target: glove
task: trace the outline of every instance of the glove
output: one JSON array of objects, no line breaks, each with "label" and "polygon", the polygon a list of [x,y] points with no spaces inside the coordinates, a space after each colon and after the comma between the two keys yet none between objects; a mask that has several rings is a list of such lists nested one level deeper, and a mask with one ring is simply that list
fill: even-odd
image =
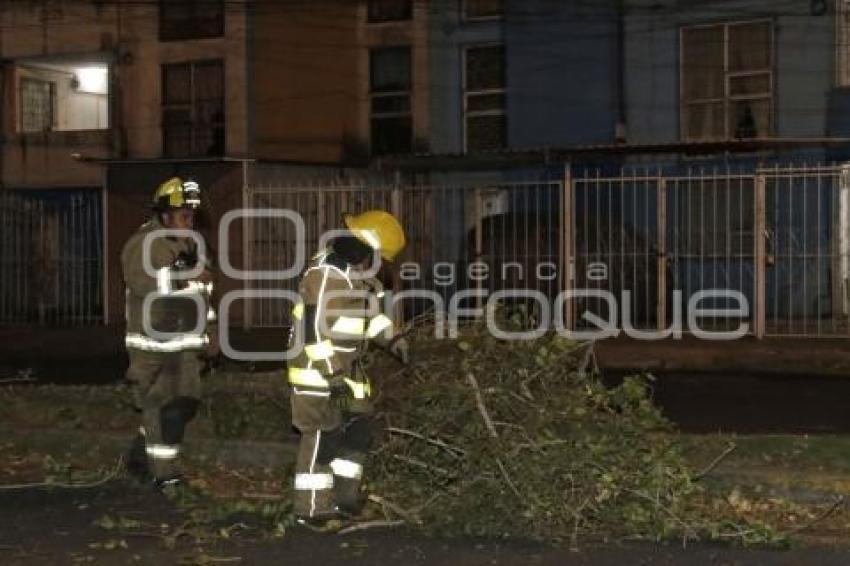
[{"label": "glove", "polygon": [[349,386],[345,383],[344,376],[340,375],[329,377],[328,379],[330,387],[331,397],[347,397],[350,391]]},{"label": "glove", "polygon": [[365,281],[365,283],[370,292],[374,294],[379,299],[383,297],[385,292],[383,284],[376,278],[370,278]]},{"label": "glove", "polygon": [[215,358],[221,353],[221,349],[218,335],[217,331],[209,333],[209,342],[205,349],[205,356],[209,359]]},{"label": "glove", "polygon": [[400,360],[405,365],[409,364],[410,360],[410,350],[408,341],[403,337],[397,339],[390,345],[390,353]]}]

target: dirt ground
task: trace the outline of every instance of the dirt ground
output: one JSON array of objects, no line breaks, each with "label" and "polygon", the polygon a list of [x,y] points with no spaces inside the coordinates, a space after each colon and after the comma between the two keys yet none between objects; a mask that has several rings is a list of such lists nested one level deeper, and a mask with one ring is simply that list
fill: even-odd
[{"label": "dirt ground", "polygon": [[[614,543],[582,548],[579,552],[521,541],[456,540],[430,539],[408,531],[371,530],[344,536],[295,529],[278,538],[261,537],[257,531],[237,529],[208,543],[189,536],[174,536],[187,521],[186,512],[152,490],[121,478],[93,489],[0,489],[0,564],[260,564],[431,564],[444,565],[667,564],[707,565],[758,564],[850,564],[850,540],[836,539],[847,546],[800,546],[784,551],[690,544],[686,550],[674,542],[661,545]],[[647,369],[658,375],[653,396],[664,412],[685,432],[790,433],[850,433],[850,413],[845,406],[850,394],[850,369],[850,356],[845,343],[831,351],[824,343],[788,344],[743,344],[734,351],[708,347],[695,356],[692,344],[671,344],[668,350],[648,350],[626,343],[599,350],[600,362],[612,382],[632,369]],[[45,356],[33,355],[27,345],[11,339],[16,356],[0,355],[0,379],[32,366],[38,382],[113,383],[123,378],[124,362],[117,339],[105,341],[99,353],[85,348],[96,333],[81,333],[78,340],[65,341],[66,355],[72,349],[79,357],[55,358],[48,355],[50,339],[43,342]],[[142,529],[103,528],[103,517],[125,517],[144,525]],[[812,361],[812,370],[808,373],[799,361]],[[734,453],[717,471],[733,464]]]},{"label": "dirt ground", "polygon": [[[527,542],[474,540],[436,540],[401,531],[368,531],[346,535],[315,533],[297,528],[280,539],[257,540],[249,534],[234,533],[228,540],[218,540],[212,544],[197,544],[189,537],[178,538],[173,549],[167,547],[166,538],[156,533],[164,523],[172,530],[186,519],[165,497],[126,480],[117,480],[95,489],[53,490],[37,489],[0,492],[0,563],[8,565],[57,564],[99,564],[108,565],[141,564],[169,565],[173,564],[340,565],[380,564],[477,565],[557,565],[568,564],[621,565],[625,564],[750,565],[792,565],[803,564],[842,565],[850,563],[850,547],[801,547],[786,551],[757,550],[711,545],[691,545],[684,549],[678,544],[605,544],[575,552]],[[150,526],[147,531],[104,530],[102,517],[119,515]]]},{"label": "dirt ground", "polygon": [[[658,376],[655,388],[655,400],[667,416],[685,432],[790,433],[850,433],[850,413],[845,402],[850,396],[850,344],[847,339],[797,340],[789,339],[743,340],[732,342],[699,341],[692,338],[676,341],[643,342],[618,337],[596,345],[599,363],[609,381],[636,370],[648,371]],[[85,384],[117,383],[123,379],[127,363],[121,340],[121,330],[113,326],[76,329],[0,329],[0,379],[13,377],[29,370],[38,383]],[[240,350],[278,349],[281,344],[281,330],[234,332],[233,343]],[[269,371],[276,369],[276,364],[241,364],[227,362],[220,370]]]}]

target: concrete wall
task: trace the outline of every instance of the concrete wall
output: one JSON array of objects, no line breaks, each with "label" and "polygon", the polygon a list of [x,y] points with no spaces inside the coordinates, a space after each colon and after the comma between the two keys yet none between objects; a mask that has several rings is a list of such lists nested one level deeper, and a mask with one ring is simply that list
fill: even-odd
[{"label": "concrete wall", "polygon": [[777,3],[767,0],[736,0],[683,3],[672,0],[628,0],[626,22],[626,87],[628,122],[628,141],[638,143],[660,143],[677,141],[680,137],[679,90],[679,28],[684,25],[770,18],[774,23],[775,61],[775,136],[780,137],[805,137],[825,135],[828,97],[833,84],[835,64],[835,22],[834,15],[812,16],[807,2]]},{"label": "concrete wall", "polygon": [[551,0],[506,1],[504,19],[475,22],[463,20],[459,11],[460,3],[452,0],[436,0],[432,2],[430,32],[432,85],[430,90],[432,150],[436,153],[457,153],[463,151],[463,48],[475,44],[504,43],[506,47],[508,147],[522,148],[611,142],[613,138],[617,115],[616,92],[617,55],[616,32],[616,7],[613,1],[587,2]]},{"label": "concrete wall", "polygon": [[[226,155],[243,156],[249,152],[246,59],[247,20],[245,10],[226,6],[225,37],[175,42],[159,42],[159,6],[154,2],[95,2],[83,0],[70,0],[62,2],[21,2],[0,4],[0,56],[9,61],[4,67],[3,128],[8,140],[3,149],[2,178],[6,185],[57,186],[102,185],[103,169],[71,160],[72,151],[96,157],[162,158],[161,108],[161,68],[162,64],[222,58],[225,71]],[[111,131],[74,135],[44,134],[17,136],[17,80],[19,65],[38,64],[75,65],[88,62],[111,64],[111,108],[105,109],[102,101],[85,94],[67,98],[65,88],[59,88],[57,95],[78,118],[83,107],[96,114],[98,123],[111,118]],[[78,125],[70,115],[59,112],[57,129],[75,129]]]},{"label": "concrete wall", "polygon": [[[113,3],[101,3],[99,8],[92,2],[69,1],[60,3],[26,2],[0,2],[0,57],[4,58],[2,85],[2,130],[6,140],[1,149],[0,176],[3,185],[22,188],[101,186],[103,173],[99,168],[75,162],[70,153],[79,152],[96,157],[108,157],[114,141],[109,130],[93,132],[55,132],[19,135],[17,113],[20,75],[44,74],[49,71],[20,70],[12,61],[16,60],[27,61],[49,56],[59,62],[86,60],[102,62],[115,40],[114,28],[117,11]],[[75,124],[70,114],[60,111],[55,125],[57,129],[73,129]],[[58,81],[57,98],[71,102],[66,86],[68,76]],[[102,104],[94,104],[90,110],[103,114]]]},{"label": "concrete wall", "polygon": [[428,35],[430,48],[429,67],[430,77],[429,100],[431,152],[436,153],[459,153],[463,151],[463,47],[467,45],[495,43],[503,43],[505,39],[502,21],[463,22],[459,10],[460,2],[456,0],[431,0]]},{"label": "concrete wall", "polygon": [[358,64],[359,54],[356,44],[358,11],[355,3],[333,2],[314,2],[308,10],[303,3],[261,3],[254,9],[251,22],[253,27],[251,51],[254,83],[256,154],[263,159],[288,159],[307,162],[330,162],[342,159],[347,141],[361,138],[357,114],[359,110],[358,84],[363,80]]},{"label": "concrete wall", "polygon": [[249,151],[247,124],[248,108],[247,95],[246,56],[247,18],[241,4],[226,3],[224,37],[183,41],[160,42],[158,35],[158,3],[132,2],[122,8],[120,22],[120,57],[115,73],[121,91],[116,94],[116,107],[123,117],[126,143],[126,156],[136,158],[162,158],[161,107],[162,99],[161,66],[165,64],[214,59],[220,59],[224,61],[226,155],[244,157]]},{"label": "concrete wall", "polygon": [[60,2],[39,2],[29,1],[0,3],[0,24],[2,31],[0,35],[0,51],[4,58],[12,59],[35,56],[86,53],[110,49],[116,40],[117,6],[121,2],[93,2],[89,0],[67,0]]},{"label": "concrete wall", "polygon": [[613,141],[617,119],[617,15],[616,2],[609,0],[597,0],[593,2],[553,0],[508,0],[505,26],[508,63],[508,134],[510,146],[519,148],[609,143]]},{"label": "concrete wall", "polygon": [[370,108],[369,87],[369,50],[374,47],[407,45],[411,47],[412,83],[412,111],[414,146],[426,150],[429,127],[427,96],[421,95],[428,92],[427,4],[415,1],[412,20],[400,22],[367,23],[366,4],[341,0],[311,1],[309,10],[301,3],[261,3],[253,10],[249,68],[253,69],[254,131],[256,138],[256,156],[262,159],[315,163],[363,162],[369,154]]}]

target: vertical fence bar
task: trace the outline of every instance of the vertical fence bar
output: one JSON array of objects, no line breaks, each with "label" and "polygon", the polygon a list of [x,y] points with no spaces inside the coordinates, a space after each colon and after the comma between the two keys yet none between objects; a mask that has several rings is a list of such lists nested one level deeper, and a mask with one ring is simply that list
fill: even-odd
[{"label": "vertical fence bar", "polygon": [[[802,296],[802,304],[803,310],[802,314],[803,322],[803,333],[807,335],[810,331],[808,312],[808,287],[807,274],[809,266],[808,239],[807,240],[808,224],[807,204],[809,191],[809,176],[804,171],[802,197],[802,207],[803,211],[802,228],[802,239],[801,250],[802,258],[801,262],[802,266],[803,291]],[[813,173],[819,177],[820,172]]]},{"label": "vertical fence bar", "polygon": [[779,265],[782,264],[780,260],[782,250],[781,245],[780,237],[782,233],[780,219],[780,199],[781,177],[777,164],[774,168],[770,186],[770,193],[773,197],[773,205],[772,210],[766,212],[772,219],[772,231],[767,234],[770,240],[772,251],[770,258],[773,269],[771,280],[773,287],[773,306],[772,331],[779,334],[780,322],[780,312],[781,308],[780,297],[780,276]]},{"label": "vertical fence bar", "polygon": [[821,274],[823,263],[822,241],[823,239],[823,227],[821,226],[822,218],[822,189],[823,191],[822,181],[823,177],[819,175],[817,179],[817,230],[816,234],[817,238],[817,246],[815,254],[816,260],[816,278],[817,300],[816,322],[817,326],[816,332],[819,337],[822,332],[822,328],[823,308],[821,302],[822,293]]},{"label": "vertical fence bar", "polygon": [[837,326],[836,322],[843,321],[847,327],[845,332],[850,332],[850,325],[846,324],[846,318],[848,314],[847,293],[847,278],[850,273],[850,236],[847,232],[850,228],[850,164],[842,164],[836,183],[833,181],[833,192],[837,197],[833,199],[834,205],[832,232],[833,249],[837,248],[833,262],[832,293],[832,313],[833,327]]},{"label": "vertical fence bar", "polygon": [[[391,213],[403,223],[403,196],[402,189],[400,185],[400,177],[397,173],[395,185],[391,191]],[[394,296],[402,290],[402,283],[398,269],[391,269],[392,285],[392,289]],[[403,323],[403,313],[400,302],[396,301],[393,306],[392,318],[397,325]]]},{"label": "vertical fence bar", "polygon": [[[63,208],[69,219],[70,226],[69,237],[67,243],[67,248],[68,254],[63,263],[70,289],[71,304],[70,315],[69,317],[71,321],[76,321],[79,314],[79,304],[80,294],[78,282],[74,272],[75,263],[74,259],[77,253],[77,247],[76,243],[81,230],[78,214],[76,197],[72,196]],[[44,249],[43,248],[43,243],[38,244]]]},{"label": "vertical fence bar", "polygon": [[[615,226],[615,219],[609,219],[610,230],[619,230],[619,286],[620,294],[617,298],[618,301],[622,300],[624,291],[632,291],[633,285],[629,286],[628,267],[636,261],[636,249],[637,243],[632,241],[632,239],[627,237],[629,232],[627,228],[625,211],[627,206],[628,198],[635,198],[636,191],[626,192],[625,170],[621,169],[619,178],[617,183],[619,187],[620,198],[619,223]],[[632,306],[630,308],[634,307],[635,303],[634,298],[630,301]]]},{"label": "vertical fence bar", "polygon": [[765,232],[765,207],[766,179],[763,174],[758,174],[755,179],[754,190],[754,295],[755,303],[753,307],[754,333],[757,340],[765,337],[765,299],[766,267],[765,255],[766,251]]},{"label": "vertical fence bar", "polygon": [[786,175],[787,183],[787,206],[788,212],[786,229],[788,234],[787,245],[786,258],[788,269],[788,294],[787,299],[788,303],[787,312],[788,333],[792,335],[794,326],[793,320],[794,316],[794,281],[793,277],[794,259],[794,231],[792,211],[793,211],[793,182],[794,178],[793,174]]},{"label": "vertical fence bar", "polygon": [[658,330],[662,331],[666,328],[667,312],[667,244],[666,240],[667,222],[667,182],[659,173],[657,184],[657,229],[656,233],[657,239],[657,307],[656,312],[657,322],[656,326]]},{"label": "vertical fence bar", "polygon": [[[567,164],[564,168],[561,188],[562,192],[562,203],[560,232],[561,236],[560,241],[561,285],[561,292],[571,291],[575,284],[575,256],[573,231],[574,227],[573,190],[574,190],[571,169],[571,165]],[[565,329],[574,330],[574,307],[572,299],[568,299],[564,301],[563,322]]]},{"label": "vertical fence bar", "polygon": [[[242,246],[242,263],[241,268],[246,271],[255,269],[254,262],[254,224],[252,220],[243,216],[241,220]],[[242,177],[241,198],[243,210],[256,208],[249,188],[248,173],[249,163],[242,161]],[[253,316],[254,300],[246,298],[243,302],[243,311],[242,324],[243,330],[251,329],[254,323]],[[240,282],[243,291],[247,291],[250,285],[249,281],[244,279]],[[223,235],[224,238],[230,238],[229,233]],[[232,321],[227,321],[228,325]]]},{"label": "vertical fence bar", "polygon": [[[482,210],[483,210],[482,201],[481,188],[475,187],[473,194],[474,231],[474,262],[480,261],[483,253],[483,233]],[[476,308],[480,309],[483,304],[482,298],[479,294],[476,298]],[[482,286],[481,278],[476,278],[476,290],[480,293]]]}]

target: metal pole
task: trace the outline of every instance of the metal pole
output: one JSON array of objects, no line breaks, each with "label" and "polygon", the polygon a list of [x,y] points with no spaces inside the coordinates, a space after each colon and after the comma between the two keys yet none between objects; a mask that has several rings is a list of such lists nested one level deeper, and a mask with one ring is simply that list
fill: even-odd
[{"label": "metal pole", "polygon": [[109,209],[108,186],[108,177],[105,171],[102,189],[101,214],[100,220],[101,224],[101,235],[100,250],[102,265],[102,277],[103,323],[108,325],[109,319],[109,261],[108,257],[109,249]]},{"label": "metal pole", "polygon": [[[253,248],[251,244],[253,240],[254,221],[249,218],[243,218],[242,223],[242,243],[243,269],[248,270],[257,269],[254,263]],[[252,208],[251,196],[248,184],[248,163],[242,162],[242,205],[244,209],[248,209]],[[246,299],[244,302],[243,330],[247,330],[253,327],[253,307],[254,299]],[[248,290],[248,281],[242,281],[243,290]],[[230,237],[226,233],[224,237]]]},{"label": "metal pole", "polygon": [[[476,187],[473,194],[474,202],[475,228],[475,240],[474,261],[477,262],[481,259],[483,252],[483,240],[482,197],[480,188]],[[481,309],[483,302],[480,294],[476,298],[476,308]],[[482,285],[480,278],[476,278],[476,290],[480,293]]]},{"label": "metal pole", "polygon": [[[395,179],[395,183],[390,195],[391,201],[391,209],[394,216],[402,223],[403,215],[403,196],[401,186],[401,175],[397,173]],[[400,274],[398,269],[392,269],[392,288],[394,295],[400,292],[402,289]],[[400,303],[396,301],[393,307],[392,318],[397,325],[403,323],[403,314]]]},{"label": "metal pole", "polygon": [[755,179],[754,192],[754,289],[755,304],[753,310],[754,320],[754,334],[757,339],[763,339],[765,335],[765,298],[766,276],[765,206],[766,180],[764,174],[758,174]]},{"label": "metal pole", "polygon": [[657,302],[657,326],[658,330],[662,331],[666,328],[667,312],[667,283],[666,279],[667,267],[667,249],[666,242],[667,210],[667,201],[666,197],[667,193],[667,180],[662,178],[658,180],[657,185]]},{"label": "metal pole", "polygon": [[[573,194],[573,185],[571,171],[571,164],[564,166],[562,185],[562,193],[561,244],[560,256],[561,270],[561,291],[568,291],[573,289],[574,285],[575,256],[573,231],[574,227]],[[574,312],[572,299],[564,301],[564,325],[566,329],[574,330]]]}]

